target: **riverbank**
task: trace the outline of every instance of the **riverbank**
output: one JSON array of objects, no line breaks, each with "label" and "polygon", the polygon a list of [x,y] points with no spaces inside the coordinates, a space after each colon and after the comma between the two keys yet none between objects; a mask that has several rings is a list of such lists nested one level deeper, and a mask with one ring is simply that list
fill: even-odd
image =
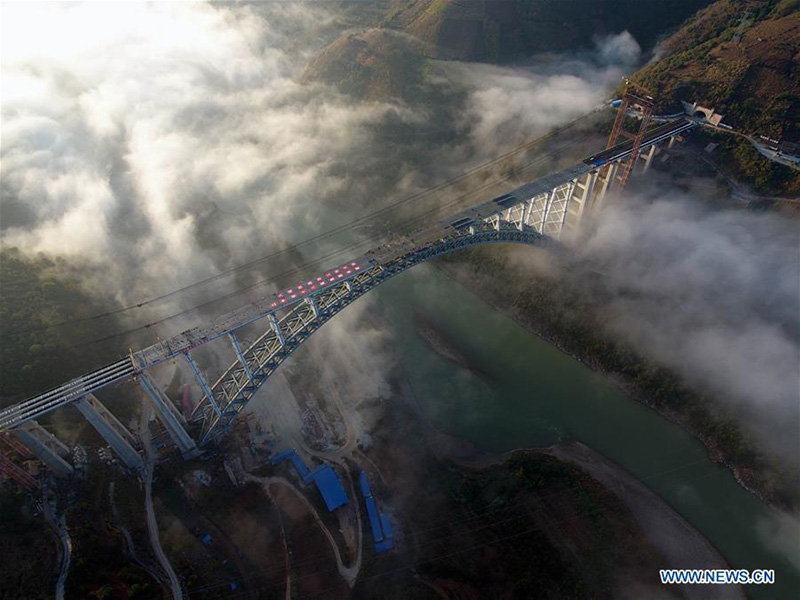
[{"label": "riverbank", "polygon": [[[800,574],[790,550],[797,540],[791,515],[775,511],[739,484],[730,470],[709,460],[707,448],[690,433],[624,393],[601,374],[556,348],[431,266],[422,266],[388,283],[377,292],[379,310],[391,327],[393,348],[404,378],[408,380],[426,418],[440,429],[498,455],[520,448],[547,448],[563,440],[578,439],[635,477],[703,535],[734,569],[775,568],[775,586],[748,586],[747,592],[753,599],[789,597],[800,583]],[[602,304],[603,297],[591,297],[578,304],[565,294],[563,281],[502,269],[503,247],[496,247],[472,257],[479,272],[469,271],[481,286],[505,286],[504,295],[523,289],[535,297],[538,291],[551,303],[540,302],[545,322],[561,328],[585,321],[582,304]],[[426,313],[436,326],[467,361],[491,375],[491,382],[436,352],[414,327],[414,308]],[[594,327],[573,340],[601,352],[607,349],[597,342],[603,325],[594,318]],[[552,468],[564,474],[566,468],[552,457],[533,471]],[[519,260],[536,260],[536,252],[521,248]],[[470,456],[472,449],[460,443],[457,451]],[[663,390],[671,401],[674,387],[666,385]],[[605,490],[604,486],[591,477],[589,485]],[[378,429],[388,426],[390,419],[381,419]],[[461,477],[468,477],[461,468],[451,467]],[[651,577],[660,567],[642,571]],[[653,369],[644,376],[661,374]],[[605,357],[620,358],[611,351]],[[375,438],[375,447],[383,445]]]},{"label": "riverbank", "polygon": [[[505,263],[495,256],[491,260],[491,267],[479,268],[486,257],[480,248],[436,261],[434,266],[452,281],[468,289],[496,310],[507,316],[526,330],[605,377],[626,395],[655,411],[659,415],[682,428],[703,443],[712,462],[723,465],[731,471],[739,485],[773,508],[780,510],[792,510],[798,505],[798,493],[791,480],[792,475],[759,457],[755,459],[760,466],[754,468],[734,459],[721,445],[717,436],[709,434],[708,430],[714,431],[737,449],[742,456],[751,457],[757,454],[736,425],[703,407],[707,414],[713,414],[716,421],[708,425],[705,430],[691,420],[699,418],[669,407],[670,395],[663,395],[659,398],[640,383],[640,379],[652,387],[657,387],[658,377],[670,377],[668,385],[680,387],[684,394],[691,396],[673,375],[662,369],[638,368],[647,376],[634,379],[613,368],[608,368],[598,354],[614,344],[593,331],[592,344],[582,344],[575,340],[586,332],[569,330],[570,326],[587,327],[591,319],[588,314],[570,315],[566,320],[563,313],[576,310],[574,306],[567,309],[553,308],[550,298],[526,298],[524,289],[500,284],[501,277],[514,282],[520,278],[507,275]],[[622,348],[632,362],[640,361],[631,350]],[[537,303],[543,304],[546,311],[536,311]],[[540,278],[537,283],[546,285],[545,278]]]},{"label": "riverbank", "polygon": [[[578,441],[565,441],[548,448],[545,452],[561,460],[572,462],[587,471],[598,481],[616,494],[628,507],[652,544],[663,554],[667,561],[665,568],[678,569],[730,569],[729,565],[713,545],[681,516],[641,482],[614,463]],[[737,586],[679,586],[687,598],[700,600],[716,598],[723,599],[746,598],[743,587]]]},{"label": "riverbank", "polygon": [[[679,569],[683,568],[728,569],[730,565],[711,543],[662,499],[637,479],[611,460],[577,440],[564,440],[544,449],[519,449],[502,453],[487,452],[468,440],[447,434],[427,419],[410,386],[406,382],[402,387],[402,394],[407,404],[424,425],[429,447],[435,456],[477,475],[501,468],[516,457],[524,455],[534,460],[547,456],[576,466],[600,484],[606,492],[622,501],[639,527],[646,542],[660,553],[665,562],[660,568]],[[682,596],[691,600],[720,599],[742,599],[746,597],[741,586],[715,586],[713,590],[685,585],[671,587],[670,591],[679,590]],[[653,570],[653,581],[658,577]]]}]

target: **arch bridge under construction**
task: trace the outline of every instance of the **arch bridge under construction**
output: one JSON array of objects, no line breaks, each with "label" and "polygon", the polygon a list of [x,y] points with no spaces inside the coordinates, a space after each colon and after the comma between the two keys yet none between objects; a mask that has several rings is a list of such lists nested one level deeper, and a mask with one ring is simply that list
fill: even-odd
[{"label": "arch bridge under construction", "polygon": [[[19,452],[29,451],[41,459],[57,477],[68,477],[73,471],[67,447],[36,421],[44,415],[73,404],[114,450],[125,465],[134,470],[143,467],[137,440],[96,397],[98,391],[128,379],[137,381],[178,450],[186,457],[196,456],[204,448],[221,441],[238,415],[278,368],[309,337],[344,308],[386,280],[433,257],[475,245],[502,242],[547,246],[576,233],[584,215],[599,210],[611,189],[622,187],[636,168],[647,171],[659,146],[671,144],[697,123],[684,117],[645,131],[650,114],[649,100],[626,95],[607,149],[572,166],[517,187],[504,194],[397,237],[363,255],[233,311],[205,325],[188,330],[136,352],[127,357],[0,411],[0,443]],[[154,368],[177,357],[187,361],[204,395],[189,416],[181,413],[151,375]],[[237,358],[216,381],[208,381],[192,355],[192,350],[225,337]],[[639,133],[618,144],[622,118],[633,105],[641,109],[642,121]],[[244,348],[236,332],[250,324],[262,325],[261,336]],[[0,463],[3,473],[15,466],[6,459]],[[28,487],[34,484],[28,477],[23,483]]]}]

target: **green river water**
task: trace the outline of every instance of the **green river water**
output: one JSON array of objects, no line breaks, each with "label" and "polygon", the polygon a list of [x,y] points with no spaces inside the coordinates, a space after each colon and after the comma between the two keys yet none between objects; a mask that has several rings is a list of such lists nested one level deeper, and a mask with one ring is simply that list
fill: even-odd
[{"label": "green river water", "polygon": [[[781,516],[737,484],[730,470],[711,463],[703,445],[682,429],[626,395],[602,376],[529,332],[429,265],[420,266],[386,283],[377,290],[379,308],[394,328],[394,349],[398,353],[424,413],[441,430],[470,440],[489,451],[506,451],[517,448],[546,446],[566,437],[575,437],[632,473],[680,513],[716,547],[733,568],[767,568],[776,570],[776,585],[747,586],[746,592],[754,598],[800,598],[800,573],[778,546],[790,539],[799,543],[796,531],[788,531]],[[483,377],[436,353],[416,332],[413,317],[415,306],[450,338]]]}]

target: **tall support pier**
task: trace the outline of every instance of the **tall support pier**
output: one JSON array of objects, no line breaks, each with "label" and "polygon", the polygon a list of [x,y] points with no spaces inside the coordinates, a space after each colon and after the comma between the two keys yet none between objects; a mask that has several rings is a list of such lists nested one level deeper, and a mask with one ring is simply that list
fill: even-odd
[{"label": "tall support pier", "polygon": [[136,470],[141,469],[143,465],[142,458],[134,448],[135,440],[133,436],[103,404],[92,394],[89,394],[74,403],[76,408],[106,441],[116,453],[124,464],[129,468]]},{"label": "tall support pier", "polygon": [[[487,199],[446,217],[435,217],[340,265],[309,275],[288,288],[282,282],[279,291],[258,298],[207,323],[200,324],[0,411],[0,433],[13,434],[59,476],[68,476],[73,469],[66,461],[66,447],[39,426],[35,419],[72,403],[106,440],[126,465],[136,470],[142,464],[133,437],[93,395],[96,391],[129,379],[137,381],[178,450],[187,458],[199,455],[199,449],[218,442],[229,432],[233,422],[258,391],[301,344],[335,315],[363,295],[394,276],[436,256],[480,244],[519,243],[553,248],[578,231],[587,213],[598,212],[612,188],[622,188],[640,160],[646,172],[661,144],[671,144],[698,122],[688,117],[657,119],[665,123],[649,130],[653,105],[652,98],[631,88],[621,100],[609,141],[609,147],[581,161],[508,190],[497,198]],[[185,400],[182,414],[155,380],[154,369],[178,358],[186,360],[204,394],[193,408]],[[192,352],[218,339],[227,339],[237,357],[219,377],[210,377]],[[625,116],[634,109],[642,119],[636,134],[625,131]],[[243,343],[237,335],[247,325],[257,334],[252,342]]]},{"label": "tall support pier", "polygon": [[56,477],[63,478],[69,477],[73,472],[73,467],[65,460],[69,455],[69,448],[35,421],[31,420],[21,425],[13,430],[14,435],[53,472]]},{"label": "tall support pier", "polygon": [[164,426],[178,449],[184,457],[191,458],[198,454],[196,443],[183,426],[184,419],[157,383],[145,373],[139,373],[138,381],[156,412],[159,420]]}]

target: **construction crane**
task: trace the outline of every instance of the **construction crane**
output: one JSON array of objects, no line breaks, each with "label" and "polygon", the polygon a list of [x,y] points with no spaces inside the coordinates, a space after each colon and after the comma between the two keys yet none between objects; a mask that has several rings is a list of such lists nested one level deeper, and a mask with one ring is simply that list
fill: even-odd
[{"label": "construction crane", "polygon": [[[619,184],[618,190],[623,191],[638,156],[640,147],[651,119],[654,104],[654,100],[647,89],[632,83],[626,79],[626,90],[621,99],[616,117],[607,144],[607,148],[611,148],[618,144],[621,136],[633,140],[632,150],[628,159],[620,165]],[[624,120],[629,109],[637,109],[641,115],[641,121],[638,131],[634,134],[624,130]]]}]

